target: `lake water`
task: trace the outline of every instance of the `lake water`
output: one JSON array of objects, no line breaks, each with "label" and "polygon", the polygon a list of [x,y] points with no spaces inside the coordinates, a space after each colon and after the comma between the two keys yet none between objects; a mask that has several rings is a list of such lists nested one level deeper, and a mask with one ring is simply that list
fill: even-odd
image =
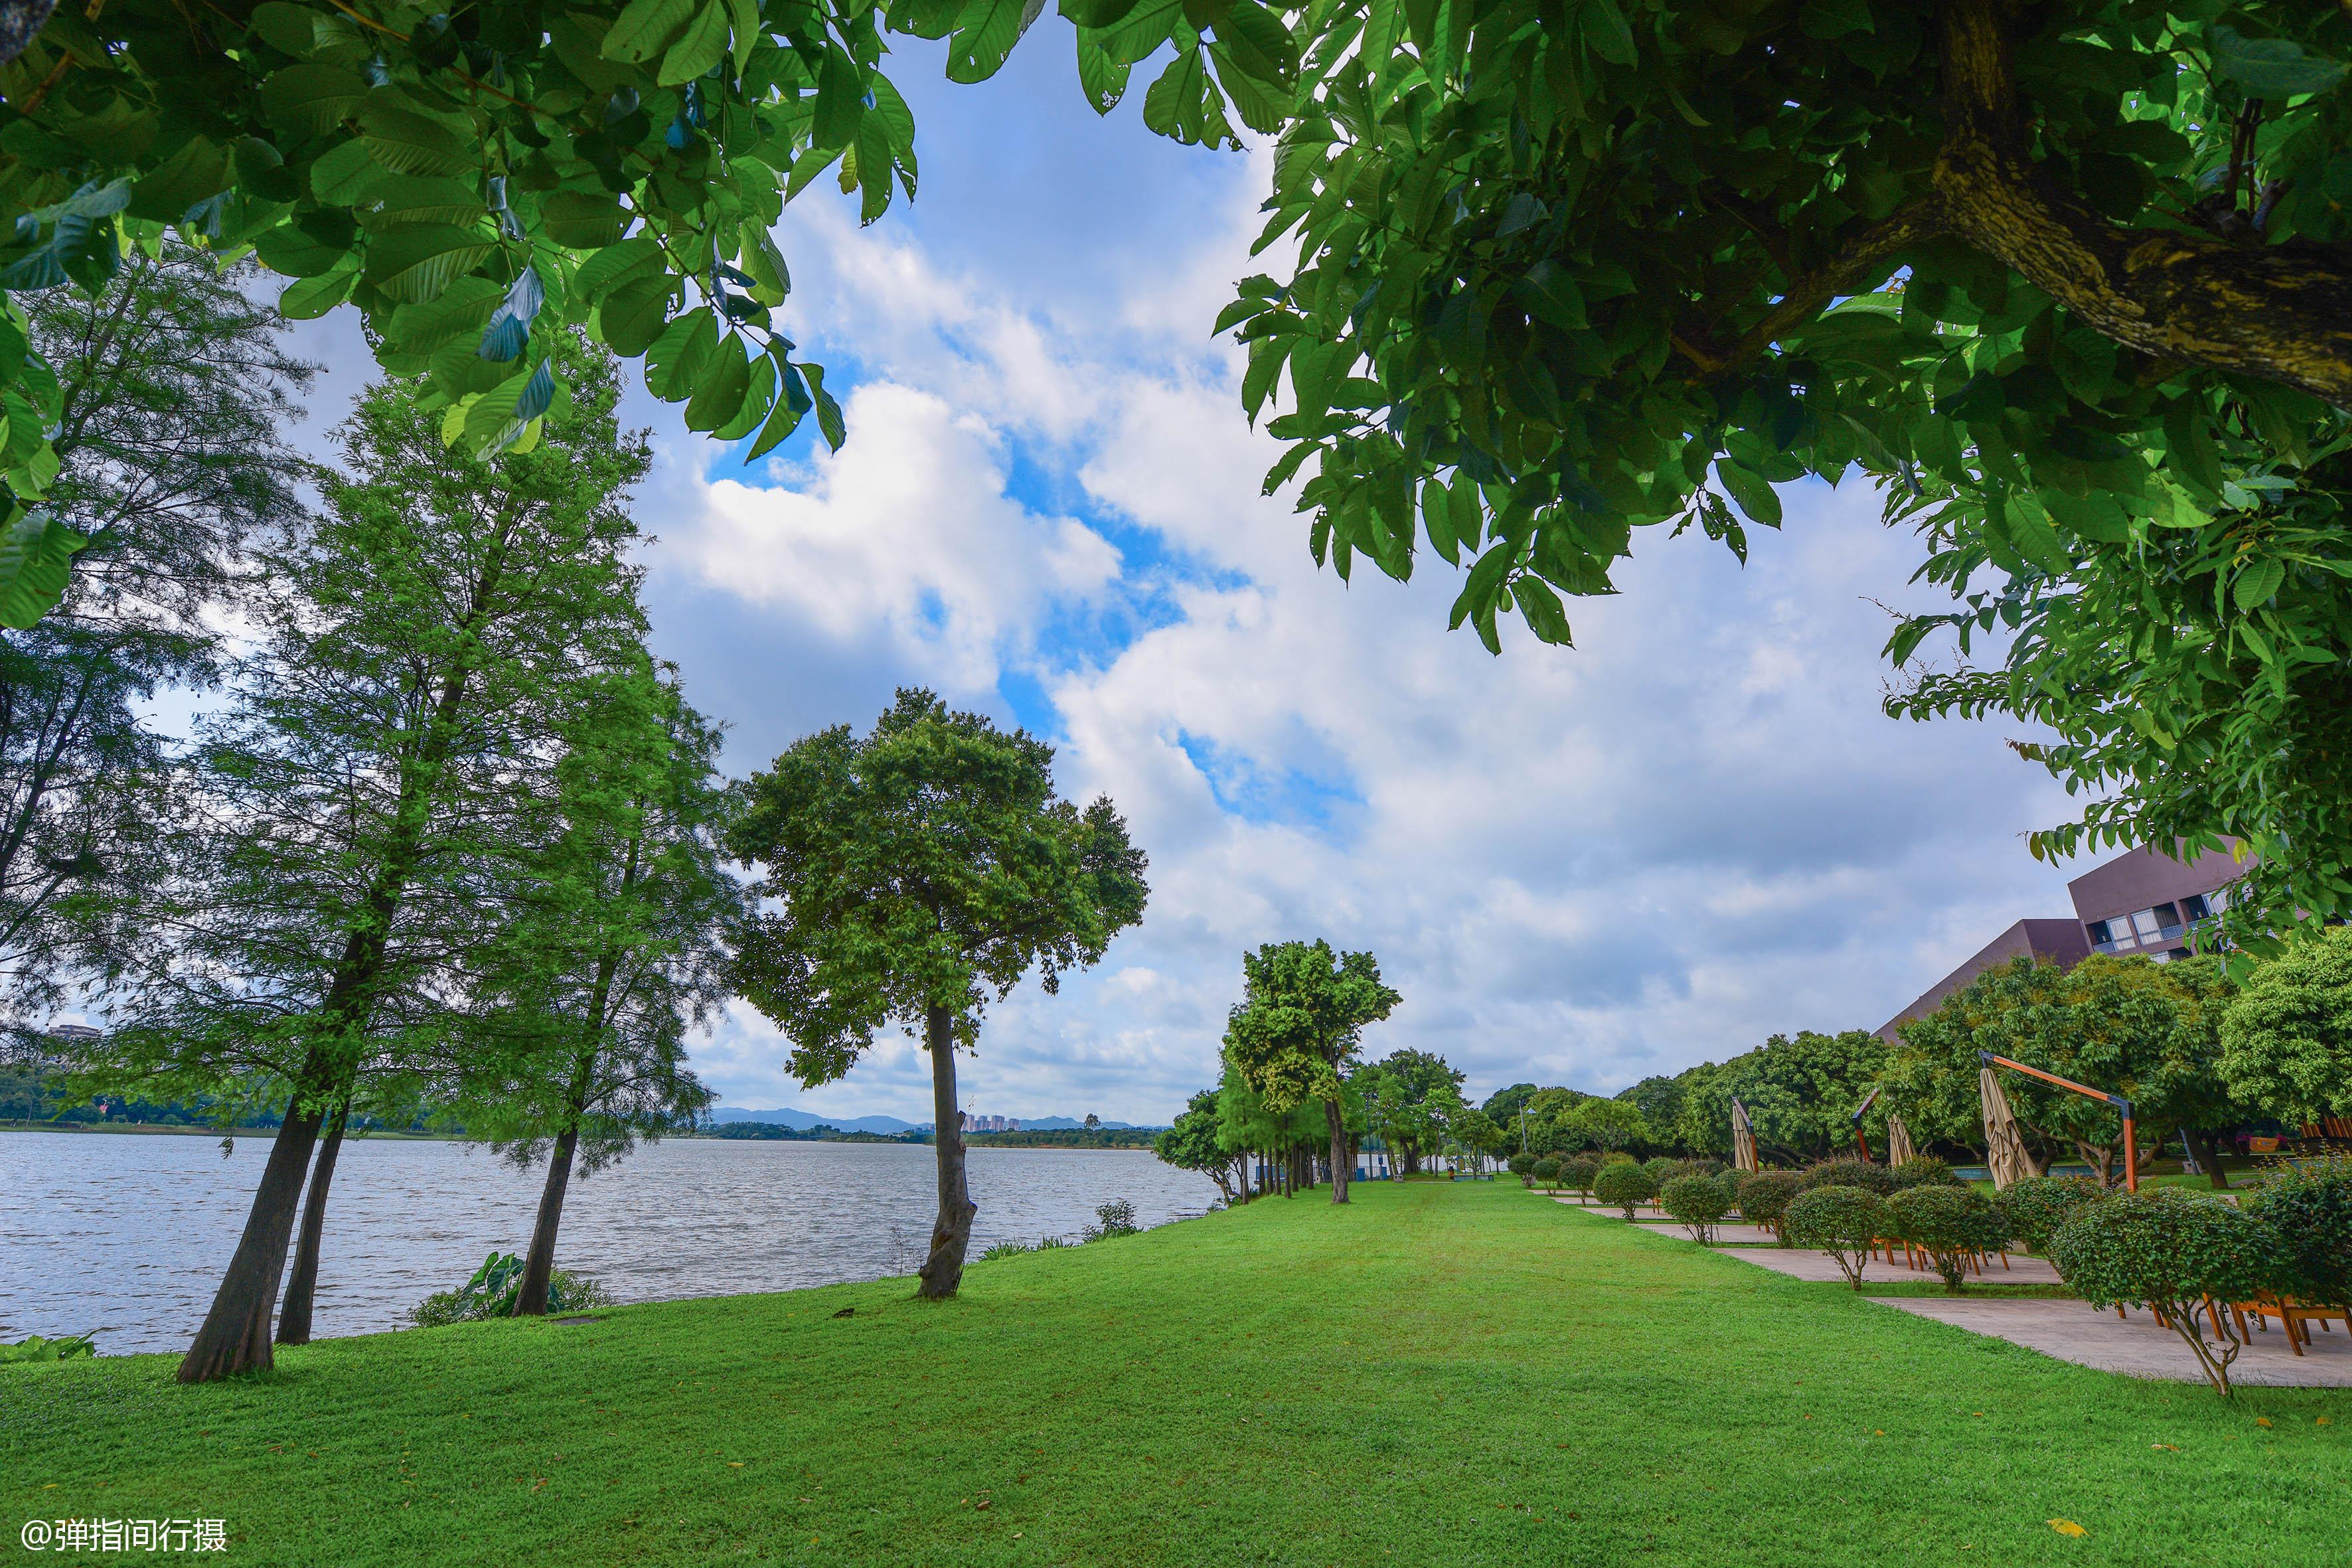
[{"label": "lake water", "polygon": [[[557,1252],[560,1266],[595,1277],[622,1301],[774,1290],[911,1273],[921,1259],[936,1209],[933,1151],[929,1146],[676,1139],[643,1148],[618,1165],[572,1185]],[[0,1131],[0,1339],[97,1331],[100,1352],[182,1350],[199,1324],[238,1236],[269,1143],[242,1136],[226,1159],[215,1139],[199,1136]],[[482,1148],[457,1142],[352,1140],[341,1151],[328,1216],[314,1331],[321,1337],[396,1329],[424,1296],[463,1283],[488,1252],[525,1249],[544,1171],[519,1172]],[[1076,1236],[1100,1204],[1124,1198],[1147,1226],[1205,1211],[1218,1195],[1207,1178],[1167,1165],[1147,1151],[972,1149],[968,1173],[978,1212],[971,1256],[996,1240]]]}]

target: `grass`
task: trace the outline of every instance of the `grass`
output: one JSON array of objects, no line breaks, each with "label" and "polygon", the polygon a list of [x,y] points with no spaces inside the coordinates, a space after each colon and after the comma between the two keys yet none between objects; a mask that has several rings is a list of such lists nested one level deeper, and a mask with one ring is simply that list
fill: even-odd
[{"label": "grass", "polygon": [[1362,1184],[1351,1207],[1276,1199],[1119,1240],[974,1265],[959,1302],[918,1304],[903,1281],[618,1309],[592,1324],[500,1321],[324,1342],[286,1354],[268,1378],[181,1389],[167,1357],[110,1358],[0,1373],[0,1502],[25,1518],[192,1516],[226,1519],[234,1563],[431,1565],[490,1563],[1289,1564],[2117,1564],[2207,1561],[2289,1568],[2345,1562],[2352,1508],[2352,1392],[2247,1388],[2229,1405],[2197,1386],[2137,1382],[2072,1366],[1494,1184]]}]

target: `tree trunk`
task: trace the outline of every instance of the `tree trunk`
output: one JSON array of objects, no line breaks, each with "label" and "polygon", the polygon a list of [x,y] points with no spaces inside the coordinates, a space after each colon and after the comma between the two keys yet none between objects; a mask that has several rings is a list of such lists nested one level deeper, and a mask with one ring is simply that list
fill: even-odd
[{"label": "tree trunk", "polygon": [[2221,1163],[2219,1148],[2210,1138],[2200,1130],[2184,1125],[2181,1131],[2185,1141],[2197,1163],[2207,1173],[2211,1185],[2217,1190],[2229,1190],[2230,1184],[2226,1172]]},{"label": "tree trunk", "polygon": [[578,1140],[578,1119],[576,1114],[555,1141],[514,1310],[515,1316],[546,1314],[555,1245]]},{"label": "tree trunk", "polygon": [[1338,1100],[1327,1100],[1325,1103],[1330,1142],[1330,1160],[1332,1177],[1332,1204],[1342,1205],[1349,1203],[1349,1177],[1351,1173],[1345,1163],[1347,1154],[1347,1135],[1342,1110]]},{"label": "tree trunk", "polygon": [[928,1009],[925,1032],[933,1064],[939,1214],[927,1259],[919,1270],[920,1298],[938,1300],[954,1296],[959,1287],[976,1206],[970,1198],[966,1176],[965,1148],[957,1105],[951,1013],[935,1005]]},{"label": "tree trunk", "polygon": [[319,1147],[313,1165],[292,1267],[278,1323],[276,1343],[289,1345],[307,1344],[311,1339],[315,1294],[326,1205],[349,1114],[352,1092],[347,1089]]},{"label": "tree trunk", "polygon": [[278,1131],[237,1247],[205,1319],[177,1373],[180,1382],[193,1384],[273,1365],[270,1331],[291,1233],[310,1160],[322,1120],[320,1109],[304,1107],[298,1093]]}]

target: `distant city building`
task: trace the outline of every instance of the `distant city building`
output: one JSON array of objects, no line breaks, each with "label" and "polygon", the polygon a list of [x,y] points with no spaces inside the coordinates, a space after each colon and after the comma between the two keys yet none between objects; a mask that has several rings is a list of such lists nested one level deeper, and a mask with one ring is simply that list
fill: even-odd
[{"label": "distant city building", "polygon": [[2244,867],[2227,851],[2210,850],[2185,863],[2141,847],[2074,879],[2068,885],[2075,917],[2021,920],[1884,1024],[1876,1033],[1894,1044],[1900,1025],[1934,1011],[1945,999],[1985,972],[2021,956],[2070,967],[2094,952],[2148,957],[2159,963],[2190,955],[2188,930],[2223,908],[2228,886],[2243,874]]},{"label": "distant city building", "polygon": [[983,1115],[967,1112],[963,1114],[966,1130],[977,1132],[991,1132],[1018,1131],[1020,1126],[1018,1120],[997,1114]]}]

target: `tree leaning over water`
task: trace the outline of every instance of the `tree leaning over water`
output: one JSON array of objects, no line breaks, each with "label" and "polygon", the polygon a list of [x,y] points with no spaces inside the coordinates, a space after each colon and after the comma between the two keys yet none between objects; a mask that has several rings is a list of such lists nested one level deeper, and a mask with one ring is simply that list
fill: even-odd
[{"label": "tree leaning over water", "polygon": [[436,1074],[446,1079],[446,1106],[472,1136],[489,1138],[520,1168],[547,1160],[542,1194],[513,1308],[517,1316],[545,1313],[559,1229],[570,1182],[616,1163],[641,1140],[689,1130],[712,1096],[686,1065],[685,1040],[725,1003],[726,940],[744,913],[740,887],[719,863],[730,800],[716,778],[720,731],[687,704],[674,677],[646,663],[602,680],[575,714],[555,776],[554,820],[530,861],[514,918],[469,965],[476,1031],[446,1037]]},{"label": "tree leaning over water", "polygon": [[800,740],[746,785],[747,804],[728,837],[733,858],[762,868],[751,895],[781,906],[751,917],[739,942],[735,980],[740,992],[782,1028],[793,1047],[788,1068],[810,1088],[843,1077],[888,1026],[916,1031],[931,1058],[940,1210],[919,1286],[927,1299],[955,1294],[973,1218],[957,1098],[954,1050],[973,1047],[990,994],[1001,1001],[1034,965],[1049,994],[1065,971],[1098,962],[1115,934],[1140,920],[1148,895],[1145,858],[1108,796],[1081,808],[1054,796],[1051,746],[1020,731],[1006,735],[982,715],[951,712],[929,691],[907,689],[864,738],[840,725]]},{"label": "tree leaning over water", "polygon": [[257,1075],[282,1083],[289,1103],[236,1249],[179,1375],[191,1383],[270,1363],[271,1321],[306,1166],[321,1128],[368,1062],[393,1075],[410,1070],[471,1004],[457,981],[465,954],[495,937],[518,906],[568,725],[601,674],[641,659],[644,627],[626,553],[639,537],[621,501],[649,459],[642,437],[623,434],[614,416],[619,385],[609,358],[571,348],[573,392],[535,447],[484,461],[448,447],[405,382],[372,388],[341,429],[343,471],[321,476],[328,510],[266,554],[266,589],[253,603],[258,644],[236,669],[235,705],[205,726],[187,809],[170,826],[171,873],[157,893],[115,912],[121,944],[104,973],[112,1014],[111,1069],[184,1095]]}]

